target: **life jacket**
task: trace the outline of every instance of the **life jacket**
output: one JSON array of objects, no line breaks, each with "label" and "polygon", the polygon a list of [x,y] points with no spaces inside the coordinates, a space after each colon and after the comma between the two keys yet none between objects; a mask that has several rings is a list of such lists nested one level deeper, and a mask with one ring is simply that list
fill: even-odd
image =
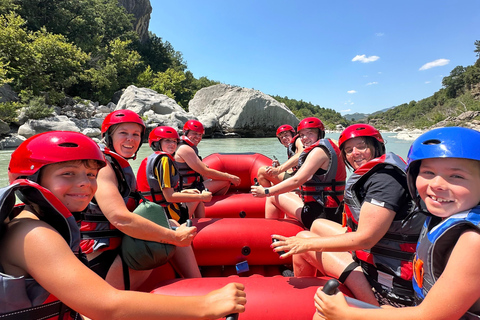
[{"label": "life jacket", "polygon": [[111,164],[117,178],[119,191],[127,206],[130,211],[134,210],[138,204],[138,197],[136,191],[137,184],[136,181],[135,174],[129,163],[125,158],[111,150],[103,146],[102,150],[104,154],[107,161]]},{"label": "life jacket", "polygon": [[300,169],[308,155],[314,148],[320,147],[326,152],[329,158],[328,170],[318,169],[312,177],[300,187],[301,195],[304,203],[317,201],[321,205],[326,208],[335,208],[341,205],[345,187],[346,171],[345,166],[340,156],[340,151],[336,145],[329,139],[321,139],[304,150],[299,156],[298,167]]},{"label": "life jacket", "polygon": [[[176,162],[176,165],[180,174],[182,178],[182,188],[189,188],[195,183],[199,183],[203,181],[202,176],[191,168],[186,162]],[[181,136],[180,139],[179,146],[186,145],[192,148],[200,160],[203,159],[199,156],[199,152],[197,147],[190,139],[185,136]]]},{"label": "life jacket", "polygon": [[[411,289],[411,280],[413,275],[412,264],[416,245],[425,217],[421,212],[415,210],[414,203],[411,199],[410,210],[404,219],[394,220],[387,232],[378,243],[369,249],[357,250],[353,253],[355,258],[370,276],[374,271],[377,275],[369,279],[375,283],[382,284],[402,296],[413,296],[413,289]],[[403,159],[393,153],[388,153],[370,161],[354,171],[347,181],[344,200],[344,216],[348,232],[352,232],[357,230],[362,203],[359,197],[359,192],[367,179],[380,170],[385,169],[395,170],[406,178],[405,170],[406,164]],[[378,271],[388,274],[389,281],[385,281],[378,275]]]},{"label": "life jacket", "polygon": [[[413,285],[415,292],[415,297],[417,304],[421,303],[427,294],[444,270],[448,260],[448,253],[452,250],[461,234],[468,229],[472,229],[480,231],[480,205],[468,211],[461,212],[447,218],[438,223],[436,217],[431,216],[427,217],[419,239],[414,262],[414,270]],[[461,319],[480,319],[480,300],[477,300],[467,313],[462,316]]]},{"label": "life jacket", "polygon": [[[75,213],[75,217],[80,228],[81,235],[82,239],[81,244],[82,251],[87,254],[97,251],[98,252],[115,249],[120,246],[123,234],[111,224],[97,205],[94,200],[86,209],[80,213]],[[129,210],[133,211],[138,203],[138,197],[136,189],[136,181],[134,172],[126,159],[102,145],[100,145],[107,161],[111,164],[117,178],[119,191]]]},{"label": "life jacket", "polygon": [[[85,261],[79,247],[80,239],[80,233],[74,218],[68,209],[48,190],[29,180],[23,179],[18,179],[8,186],[0,189],[0,219],[2,223],[12,219],[23,210],[24,204],[16,205],[15,192],[18,192],[20,198],[27,204],[33,207],[38,218],[50,225],[65,239],[73,253]],[[0,295],[0,318],[16,320],[25,319],[73,319],[77,314],[39,285],[33,278],[17,277],[6,274],[1,269],[0,278],[0,285],[2,289]]]},{"label": "life jacket", "polygon": [[168,157],[173,167],[171,172],[170,170],[170,183],[175,192],[180,192],[182,189],[182,181],[175,161],[172,155],[162,151],[157,151],[142,161],[137,174],[138,180],[138,190],[141,196],[145,197],[147,199],[163,206],[168,217],[182,223],[188,219],[188,211],[182,210],[183,204],[181,203],[173,203],[167,202],[160,187],[160,185],[155,174],[156,169],[164,156]]},{"label": "life jacket", "polygon": [[[292,139],[290,143],[287,147],[287,158],[289,159],[296,154],[297,147],[296,146],[296,140],[300,138],[298,134],[292,138]],[[294,174],[298,169],[298,166],[295,166],[293,167],[292,168]]]},{"label": "life jacket", "polygon": [[[155,168],[160,161],[161,157],[167,156],[176,167],[176,163],[172,155],[162,151],[157,151],[143,160],[139,168],[137,175],[137,187],[140,194],[149,200],[154,202],[163,206],[167,206],[169,204],[165,199],[156,176],[155,173]],[[171,178],[171,182],[174,187],[175,191],[179,191],[182,189],[180,176],[177,169],[175,173]]]}]

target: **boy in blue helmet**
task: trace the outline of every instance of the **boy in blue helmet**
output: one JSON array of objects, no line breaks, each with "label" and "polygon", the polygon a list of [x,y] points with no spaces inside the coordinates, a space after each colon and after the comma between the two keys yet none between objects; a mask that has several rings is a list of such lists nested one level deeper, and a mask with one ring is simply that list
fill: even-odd
[{"label": "boy in blue helmet", "polygon": [[340,293],[329,297],[319,289],[314,297],[317,310],[314,319],[464,319],[478,319],[480,315],[480,260],[478,256],[480,246],[480,132],[471,129],[456,127],[433,129],[420,136],[412,145],[409,152],[407,173],[409,189],[419,208],[425,208],[427,216],[418,244],[414,264],[414,284],[417,306],[395,309],[357,309],[348,307]]}]

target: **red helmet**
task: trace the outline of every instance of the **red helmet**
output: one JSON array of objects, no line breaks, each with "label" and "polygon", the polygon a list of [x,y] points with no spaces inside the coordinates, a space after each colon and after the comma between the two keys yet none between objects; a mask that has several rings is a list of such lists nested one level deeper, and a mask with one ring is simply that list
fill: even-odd
[{"label": "red helmet", "polygon": [[186,134],[186,132],[190,130],[203,134],[205,133],[204,127],[200,121],[196,120],[188,120],[185,124],[183,128],[184,133]]},{"label": "red helmet", "polygon": [[[24,141],[12,154],[8,169],[8,174],[10,182],[21,176],[31,176],[35,174],[45,165],[61,162],[80,160],[98,160],[103,168],[106,164],[104,156],[98,145],[92,139],[81,133],[66,131],[51,131],[35,135]],[[32,180],[36,181],[36,176]]]},{"label": "red helmet", "polygon": [[152,148],[152,143],[157,142],[158,142],[163,139],[169,139],[167,138],[174,139],[180,139],[180,138],[177,132],[174,128],[166,126],[159,126],[150,132],[149,137],[149,144]]},{"label": "red helmet", "polygon": [[[140,116],[136,112],[126,109],[120,109],[112,112],[106,116],[102,124],[101,129],[102,137],[103,137],[108,148],[115,151],[113,146],[113,142],[109,135],[109,130],[112,126],[123,123],[136,123],[142,126],[142,131],[140,143],[138,148],[139,150],[141,146],[145,135],[146,127],[144,122]],[[133,157],[135,160],[137,152]]]},{"label": "red helmet", "polygon": [[292,134],[292,136],[295,136],[295,132],[294,128],[291,125],[285,124],[283,125],[282,125],[277,128],[276,135],[278,137],[280,133],[287,131],[290,131]]},{"label": "red helmet", "polygon": [[339,147],[342,148],[343,143],[350,139],[357,137],[372,137],[376,139],[383,147],[385,143],[380,133],[377,129],[370,125],[366,124],[355,124],[348,127],[340,134],[339,139]]},{"label": "red helmet", "polygon": [[323,139],[325,129],[323,124],[321,120],[315,117],[307,117],[300,122],[297,128],[297,132],[298,132],[303,129],[310,128],[318,128],[320,131],[320,135]]}]

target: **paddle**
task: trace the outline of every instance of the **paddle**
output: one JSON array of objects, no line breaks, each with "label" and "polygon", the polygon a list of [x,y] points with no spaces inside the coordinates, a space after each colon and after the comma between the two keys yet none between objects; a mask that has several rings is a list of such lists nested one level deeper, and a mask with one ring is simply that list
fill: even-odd
[{"label": "paddle", "polygon": [[[348,305],[352,307],[363,308],[371,309],[380,308],[380,307],[349,297],[345,296]],[[335,291],[339,285],[340,284],[338,280],[334,279],[329,279],[325,285],[322,290],[324,292],[328,295],[332,295],[336,292]]]}]

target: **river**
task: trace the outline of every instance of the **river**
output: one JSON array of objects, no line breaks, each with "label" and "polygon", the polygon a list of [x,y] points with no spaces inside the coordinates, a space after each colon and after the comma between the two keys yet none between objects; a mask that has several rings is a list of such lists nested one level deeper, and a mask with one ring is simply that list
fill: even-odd
[{"label": "river", "polygon": [[[276,156],[281,163],[287,161],[286,150],[278,141],[277,138],[231,138],[227,139],[204,139],[199,145],[200,156],[205,157],[213,153],[235,153],[254,152],[261,153],[269,157]],[[395,153],[406,159],[408,151],[412,141],[400,140],[395,138],[396,133],[381,133],[387,142],[386,147],[388,151]],[[8,150],[0,150],[0,188],[8,185],[7,169],[13,149]],[[135,161],[130,161],[135,173],[139,167],[142,160],[153,152],[146,142],[142,146]],[[326,137],[338,140],[339,133],[327,133]]]}]

